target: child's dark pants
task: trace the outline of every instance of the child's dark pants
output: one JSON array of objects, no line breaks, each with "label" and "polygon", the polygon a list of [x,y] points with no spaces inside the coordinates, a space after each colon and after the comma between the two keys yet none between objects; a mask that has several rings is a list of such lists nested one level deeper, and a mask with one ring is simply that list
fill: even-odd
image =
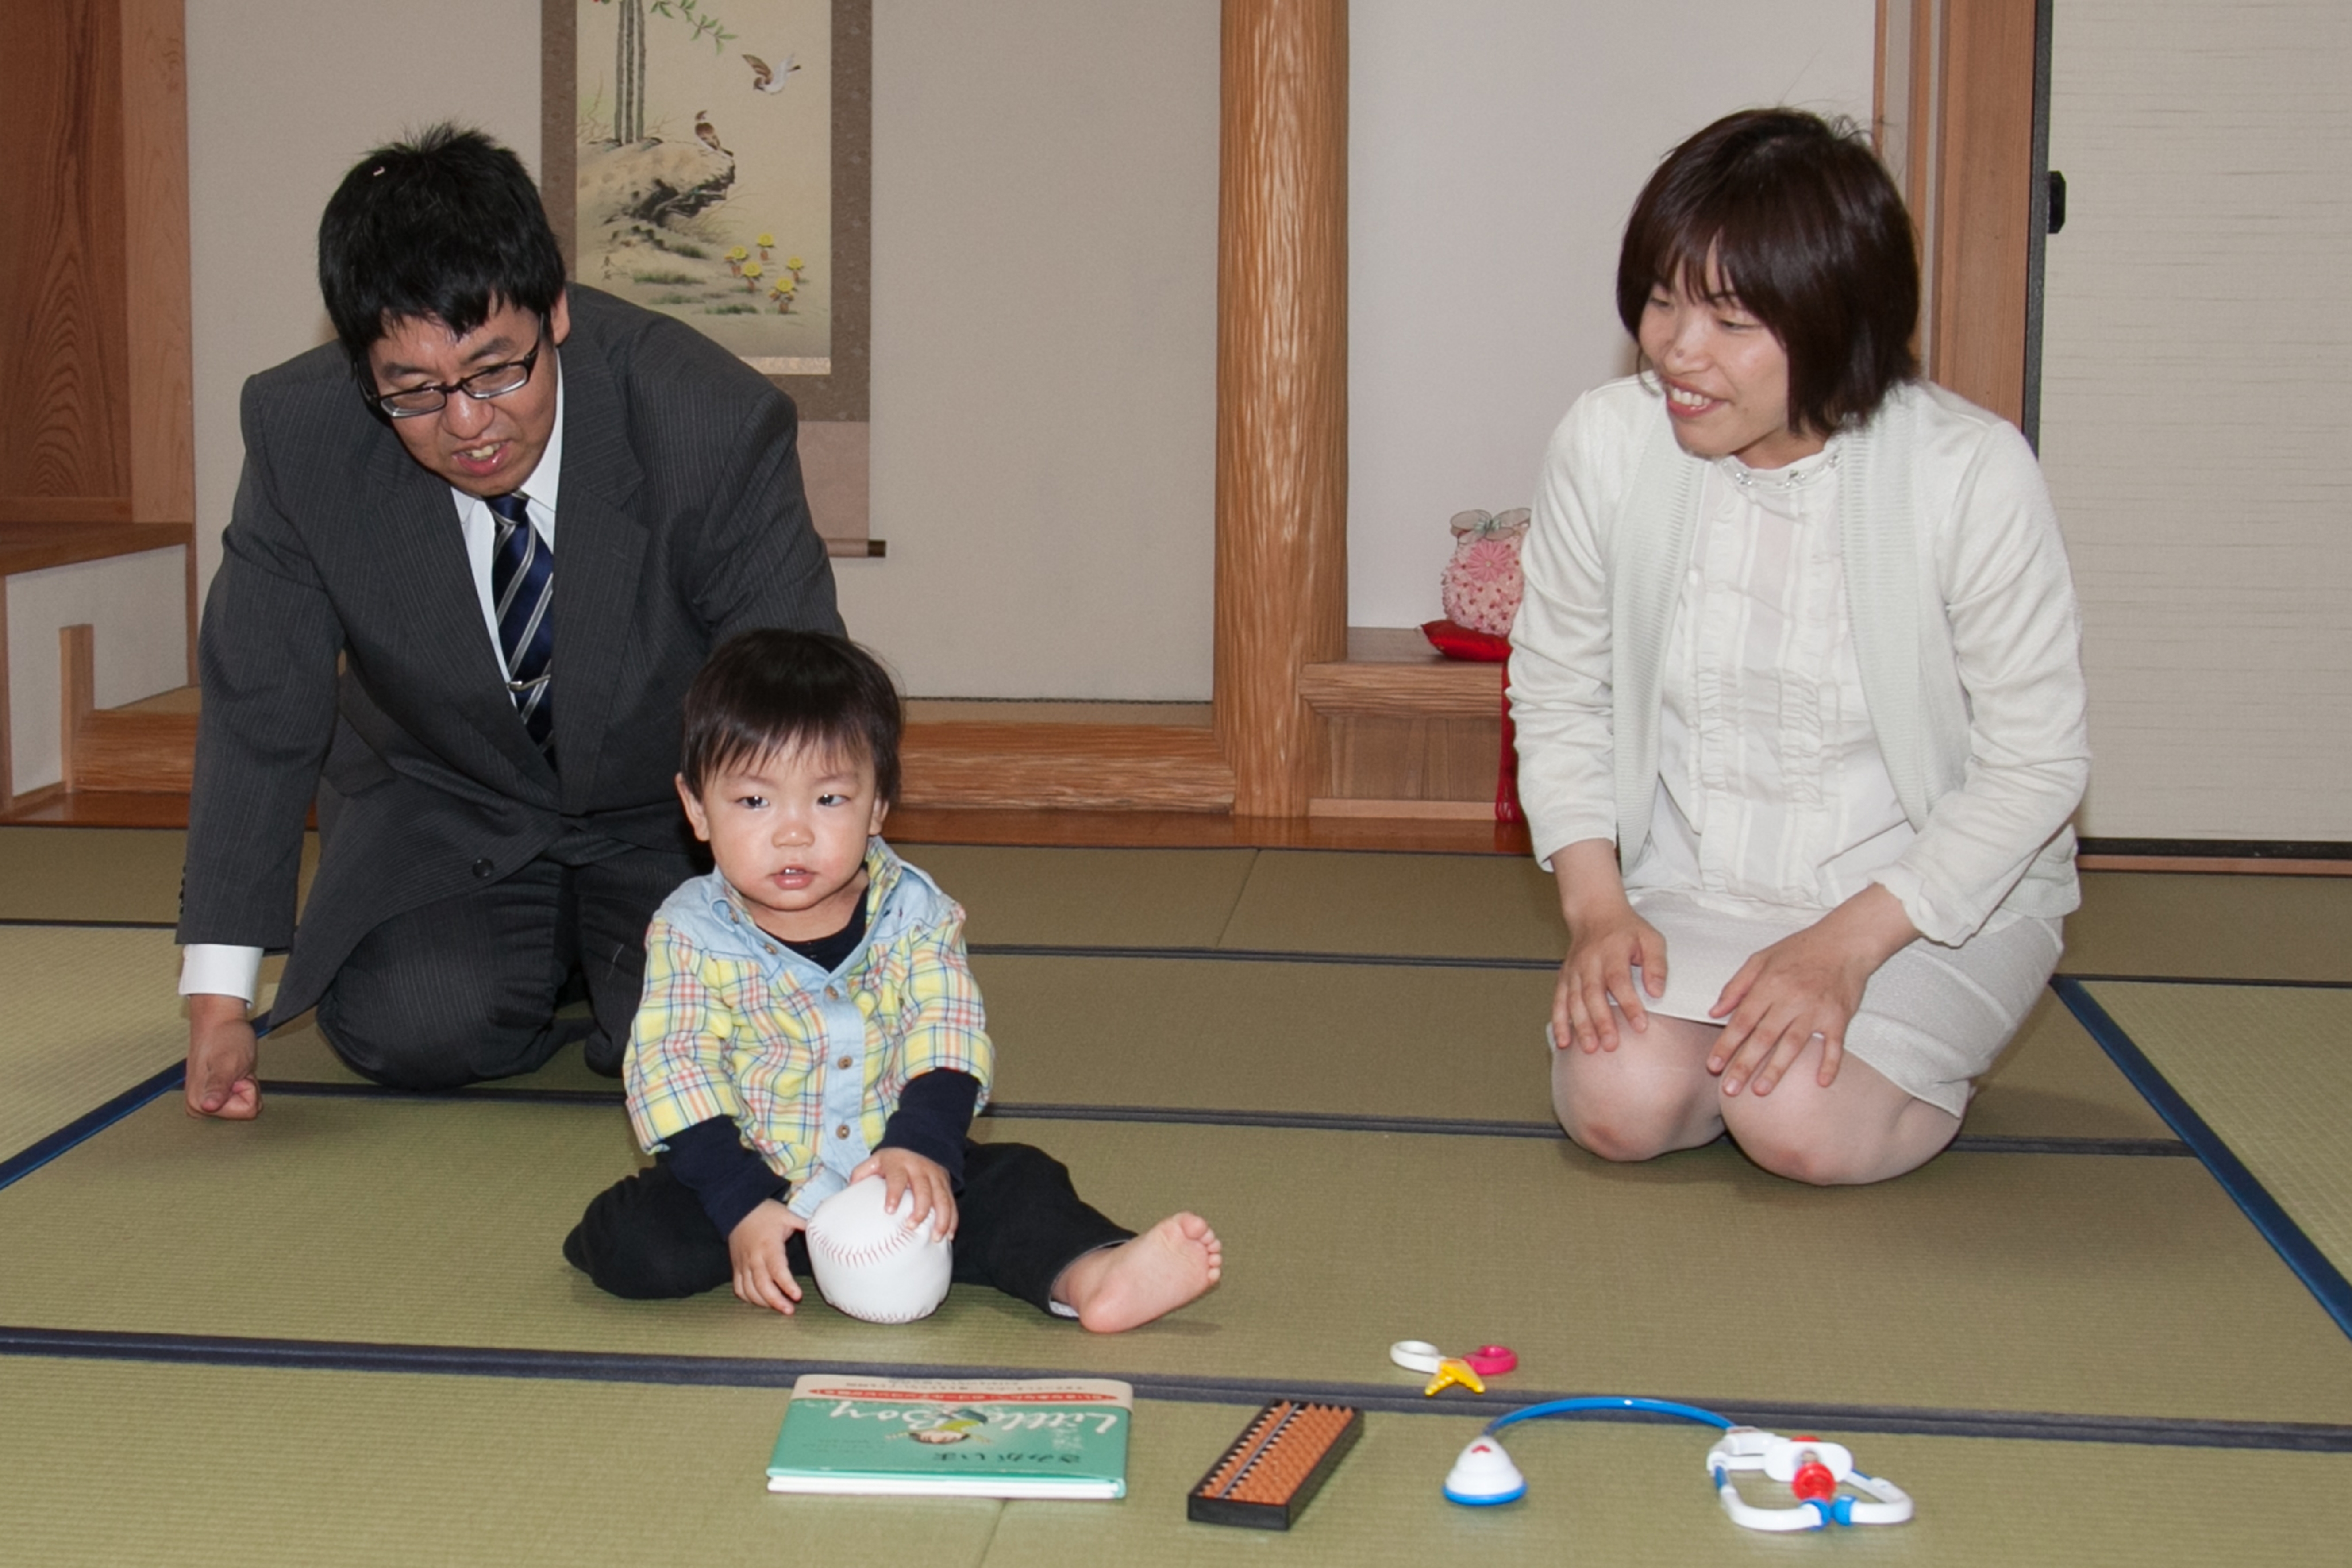
[{"label": "child's dark pants", "polygon": [[[1079,1256],[1134,1236],[1079,1199],[1063,1164],[1040,1150],[1024,1144],[968,1142],[953,1250],[953,1281],[988,1285],[1048,1311],[1054,1282]],[[733,1280],[729,1247],[694,1194],[663,1160],[598,1194],[563,1244],[564,1257],[604,1290],[627,1299],[660,1299],[697,1295]],[[795,1233],[788,1241],[788,1260],[796,1275],[811,1274],[803,1237]]]}]

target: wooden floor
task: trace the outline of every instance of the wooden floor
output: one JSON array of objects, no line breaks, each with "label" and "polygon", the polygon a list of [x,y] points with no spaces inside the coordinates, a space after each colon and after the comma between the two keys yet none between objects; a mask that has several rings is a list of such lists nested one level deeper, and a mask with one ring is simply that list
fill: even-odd
[{"label": "wooden floor", "polygon": [[[1247,818],[1211,813],[1016,810],[908,806],[892,812],[889,837],[904,843],[1143,847],[1283,847],[1525,856],[1531,852],[1526,825],[1439,819],[1332,818]],[[179,828],[188,826],[187,796],[178,795],[99,792],[32,797],[0,817],[0,825]]]}]

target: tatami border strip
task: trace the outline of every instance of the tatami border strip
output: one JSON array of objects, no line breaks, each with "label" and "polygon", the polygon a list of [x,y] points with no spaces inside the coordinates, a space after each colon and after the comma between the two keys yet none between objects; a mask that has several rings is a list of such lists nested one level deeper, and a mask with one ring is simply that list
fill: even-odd
[{"label": "tatami border strip", "polygon": [[971,955],[1117,960],[1251,963],[1552,972],[1559,968],[1559,960],[1474,955],[1454,956],[1178,946],[1129,946],[979,942],[967,947]]},{"label": "tatami border strip", "polygon": [[156,1099],[181,1087],[184,1080],[185,1062],[176,1062],[0,1163],[0,1190],[5,1188]]},{"label": "tatami border strip", "polygon": [[[203,1365],[783,1389],[808,1373],[962,1378],[1121,1376],[1140,1397],[1178,1402],[1257,1405],[1280,1396],[1339,1403],[1391,1414],[1490,1416],[1540,1402],[1575,1396],[1566,1392],[1520,1390],[1478,1401],[1426,1398],[1400,1384],[1320,1383],[1121,1373],[1097,1369],[944,1365],[514,1349],[0,1327],[0,1355]],[[1725,1402],[1700,1397],[1690,1401],[1747,1424],[1765,1426],[2045,1441],[2352,1453],[2352,1426],[1891,1406]],[[1609,1412],[1591,1418],[1643,1421],[1667,1419],[1633,1412]]]},{"label": "tatami border strip", "polygon": [[[982,1115],[1020,1120],[1198,1125],[1420,1135],[1513,1138],[1566,1142],[1566,1132],[1556,1123],[1496,1120],[1377,1116],[1337,1113],[1276,1112],[1197,1108],[999,1101]],[[264,1080],[264,1092],[297,1098],[381,1099],[509,1102],[614,1107],[625,1103],[621,1090],[478,1087],[439,1091],[396,1090],[373,1084],[306,1080]],[[2168,1139],[2045,1136],[1961,1135],[1947,1148],[1951,1152],[2091,1155],[2130,1157],[2188,1157],[2193,1152],[2186,1144]]]},{"label": "tatami border strip", "polygon": [[2071,1012],[2163,1119],[2196,1154],[2239,1207],[2347,1334],[2352,1336],[2352,1283],[2306,1235],[2213,1129],[2202,1118],[2079,981],[2060,977],[2052,984]]},{"label": "tatami border strip", "polygon": [[2138,973],[2067,973],[2056,978],[2078,982],[2189,986],[2330,990],[2352,988],[2352,980],[2336,980],[2188,976]]},{"label": "tatami border strip", "polygon": [[[967,952],[977,956],[1276,963],[1549,973],[1559,966],[1556,959],[1499,956],[1344,952],[1340,952],[1204,947],[981,942],[969,944]],[[2180,975],[2156,973],[2067,973],[2060,977],[2085,982],[2305,989],[2352,989],[2352,980]],[[174,922],[124,920],[78,920],[0,917],[0,927],[121,930],[175,930]]]}]

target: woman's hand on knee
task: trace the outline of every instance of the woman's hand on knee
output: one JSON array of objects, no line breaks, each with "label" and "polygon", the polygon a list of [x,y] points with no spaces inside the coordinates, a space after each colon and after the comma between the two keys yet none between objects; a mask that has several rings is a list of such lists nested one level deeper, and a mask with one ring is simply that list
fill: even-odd
[{"label": "woman's hand on knee", "polygon": [[1834,1082],[1842,1064],[1844,1034],[1863,998],[1869,978],[1890,956],[1918,935],[1891,893],[1874,884],[1815,923],[1752,955],[1726,985],[1709,1016],[1725,1022],[1707,1059],[1708,1071],[1721,1074],[1723,1093],[1737,1094],[1750,1085],[1758,1095],[1768,1094],[1817,1034],[1824,1043],[1816,1081],[1825,1089]]},{"label": "woman's hand on knee", "polygon": [[1643,991],[1654,998],[1664,994],[1667,972],[1665,942],[1657,930],[1621,900],[1616,910],[1572,925],[1570,950],[1560,968],[1551,1015],[1555,1047],[1614,1051],[1621,1038],[1611,1001],[1636,1033],[1645,1032],[1649,1023]]}]

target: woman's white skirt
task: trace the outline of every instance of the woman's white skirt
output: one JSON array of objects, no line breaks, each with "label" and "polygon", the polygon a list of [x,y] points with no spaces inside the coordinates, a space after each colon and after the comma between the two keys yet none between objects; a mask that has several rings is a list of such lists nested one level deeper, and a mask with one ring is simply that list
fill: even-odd
[{"label": "woman's white skirt", "polygon": [[[1902,949],[1873,975],[1846,1035],[1845,1049],[1911,1095],[1958,1117],[1964,1111],[1978,1078],[1990,1067],[2039,998],[2063,949],[2060,921],[1996,915],[1994,922],[1959,947],[1945,947],[1919,938]],[[1738,913],[1679,889],[1638,889],[1628,894],[1635,910],[1659,931],[1667,944],[1667,994],[1648,1006],[1664,1016],[1717,1025],[1709,1014],[1725,986],[1749,956],[1819,920],[1824,911],[1750,907]]]}]

